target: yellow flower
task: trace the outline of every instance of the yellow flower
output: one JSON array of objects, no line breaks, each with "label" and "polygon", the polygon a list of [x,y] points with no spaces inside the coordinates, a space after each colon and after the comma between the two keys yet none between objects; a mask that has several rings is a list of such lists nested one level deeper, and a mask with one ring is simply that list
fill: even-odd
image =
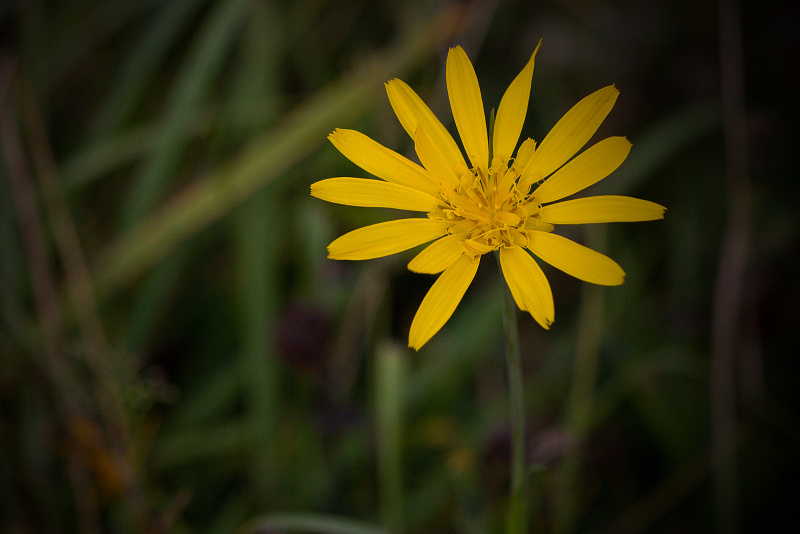
[{"label": "yellow flower", "polygon": [[328,248],[331,259],[362,260],[390,255],[435,240],[407,264],[410,271],[440,275],[421,303],[410,328],[409,347],[420,349],[449,319],[475,276],[481,255],[498,250],[502,273],[519,308],[530,313],[541,326],[548,329],[555,316],[551,289],[545,275],[528,251],[551,265],[582,280],[600,285],[620,285],[625,272],[610,258],[552,232],[554,225],[653,220],[663,218],[665,208],[652,202],[623,196],[597,196],[557,202],[605,178],[625,160],[632,144],[624,137],[611,137],[598,142],[568,162],[594,134],[615,103],[619,91],[612,85],[590,94],[569,110],[538,146],[531,138],[523,142],[512,159],[527,111],[537,46],[526,66],[510,85],[499,105],[492,134],[491,153],[480,87],[472,64],[461,47],[450,48],[446,64],[447,89],[455,122],[468,158],[468,165],[452,136],[409,86],[397,78],[386,83],[389,100],[404,129],[412,137],[421,166],[356,131],[336,129],[328,138],[351,161],[380,180],[344,177],[322,180],[311,185],[311,194],[323,200],[347,205],[391,208],[427,213],[426,217],[406,218],[355,229],[333,241]]}]

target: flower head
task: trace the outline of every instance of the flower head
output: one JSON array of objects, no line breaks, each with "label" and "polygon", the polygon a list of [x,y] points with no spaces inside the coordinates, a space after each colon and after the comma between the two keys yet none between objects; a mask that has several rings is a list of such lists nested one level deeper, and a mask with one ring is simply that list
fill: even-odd
[{"label": "flower head", "polygon": [[619,91],[613,86],[604,87],[581,100],[554,126],[537,147],[532,138],[523,141],[512,158],[526,116],[537,47],[526,66],[510,85],[499,104],[490,144],[480,90],[474,68],[461,47],[450,48],[446,65],[447,89],[455,123],[467,155],[466,161],[450,133],[409,86],[397,79],[385,83],[390,102],[401,123],[414,142],[420,165],[355,131],[336,129],[328,138],[351,161],[381,180],[344,177],[327,179],[311,184],[311,194],[324,200],[347,205],[391,208],[427,213],[426,217],[406,218],[360,228],[343,235],[328,245],[330,259],[364,260],[390,255],[433,240],[408,265],[410,271],[440,275],[418,308],[410,329],[409,346],[419,350],[449,319],[475,276],[481,255],[498,250],[502,273],[519,308],[530,313],[541,326],[548,329],[555,315],[551,289],[545,275],[529,251],[551,265],[582,280],[600,285],[620,285],[625,273],[615,260],[552,232],[555,225],[653,220],[663,218],[665,208],[652,202],[623,196],[598,196],[561,201],[606,177],[626,159],[632,144],[624,137],[608,137],[574,157],[593,135],[614,105]]}]

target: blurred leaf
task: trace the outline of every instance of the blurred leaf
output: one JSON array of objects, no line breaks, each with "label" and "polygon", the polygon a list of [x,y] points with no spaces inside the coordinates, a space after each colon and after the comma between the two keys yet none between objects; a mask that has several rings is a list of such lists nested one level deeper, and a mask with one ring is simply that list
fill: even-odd
[{"label": "blurred leaf", "polygon": [[288,115],[280,126],[249,143],[234,160],[198,179],[159,211],[120,237],[109,249],[95,270],[95,289],[101,300],[133,279],[171,253],[175,246],[217,220],[262,187],[271,182],[324,142],[326,134],[338,123],[347,122],[365,110],[378,93],[376,89],[388,78],[402,73],[421,60],[433,44],[447,37],[447,31],[443,31],[442,24],[452,24],[452,13],[446,13],[425,27],[414,26],[390,54],[365,61],[358,70],[333,83]]},{"label": "blurred leaf", "polygon": [[158,4],[159,10],[155,15],[147,28],[142,33],[139,42],[127,56],[121,67],[117,80],[106,99],[95,128],[96,137],[103,138],[111,132],[115,132],[129,116],[138,100],[147,89],[148,84],[164,64],[168,53],[176,47],[181,36],[206,0],[183,0]]},{"label": "blurred leaf", "polygon": [[156,152],[145,160],[137,173],[122,205],[120,216],[121,227],[126,230],[147,214],[170,183],[170,178],[179,168],[186,145],[185,130],[190,127],[192,118],[210,87],[212,80],[217,79],[229,51],[236,41],[232,36],[238,34],[251,0],[217,1],[206,15],[204,23],[197,32],[197,38],[179,72],[166,104],[167,109],[163,128],[158,139]]},{"label": "blurred leaf", "polygon": [[406,389],[407,373],[406,368],[407,348],[395,345],[382,345],[376,349],[375,382],[375,422],[377,437],[378,470],[380,486],[380,503],[382,522],[393,532],[402,532],[403,501],[402,468],[404,393]]},{"label": "blurred leaf", "polygon": [[[240,377],[246,400],[245,416],[253,430],[253,464],[250,476],[256,494],[262,495],[275,488],[278,475],[277,428],[279,424],[281,372],[276,339],[279,308],[284,296],[280,282],[280,273],[285,259],[277,252],[284,249],[289,213],[281,199],[261,189],[235,211],[231,238],[235,247],[237,301],[239,312],[240,346],[238,358]],[[277,83],[280,78],[279,65],[283,50],[282,44],[283,32],[273,8],[265,3],[253,5],[237,62],[238,72],[231,99],[236,102],[255,102],[262,94],[271,96],[265,104],[266,109],[273,113],[280,108]],[[226,129],[233,138],[250,134],[254,128],[237,128],[235,122]]]}]

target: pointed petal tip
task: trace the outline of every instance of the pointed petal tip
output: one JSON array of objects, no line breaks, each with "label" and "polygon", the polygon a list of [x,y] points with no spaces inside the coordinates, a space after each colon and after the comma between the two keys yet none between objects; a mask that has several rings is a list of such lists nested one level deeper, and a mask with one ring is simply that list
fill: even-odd
[{"label": "pointed petal tip", "polygon": [[337,139],[339,139],[343,138],[346,134],[346,130],[341,128],[334,128],[334,130],[330,133],[329,133],[327,138],[332,142]]},{"label": "pointed petal tip", "polygon": [[331,250],[331,248],[330,244],[326,247],[327,257],[328,259],[332,259],[335,260],[339,259],[338,254],[337,254]]},{"label": "pointed petal tip", "polygon": [[554,322],[554,318],[546,317],[537,317],[532,313],[528,310],[523,310],[530,314],[534,319],[542,328],[549,331],[551,326]]},{"label": "pointed petal tip", "polygon": [[603,96],[605,97],[604,101],[608,101],[611,100],[616,101],[617,97],[619,96],[620,92],[615,83],[609,85],[596,91],[594,94],[598,96]]},{"label": "pointed petal tip", "polygon": [[623,270],[620,275],[618,280],[613,283],[601,284],[599,285],[605,285],[611,287],[619,286],[624,284],[626,274]]},{"label": "pointed petal tip", "polygon": [[395,77],[384,82],[384,85],[387,91],[396,89],[396,88],[408,85],[399,78]]},{"label": "pointed petal tip", "polygon": [[329,259],[333,260],[342,261],[351,260],[351,258],[345,257],[340,253],[334,253],[329,251],[327,257]]},{"label": "pointed petal tip", "polygon": [[654,202],[646,201],[651,204],[654,212],[661,210],[656,215],[649,219],[644,220],[661,220],[665,219],[665,212],[669,209],[666,207],[661,205]]},{"label": "pointed petal tip", "polygon": [[535,58],[536,55],[543,42],[543,38],[540,38],[533,52],[531,57],[532,59]]}]

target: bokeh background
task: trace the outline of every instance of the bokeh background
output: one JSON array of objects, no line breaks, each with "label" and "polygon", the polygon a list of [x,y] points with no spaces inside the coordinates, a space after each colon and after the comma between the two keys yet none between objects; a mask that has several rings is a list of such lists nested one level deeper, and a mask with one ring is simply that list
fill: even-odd
[{"label": "bokeh background", "polygon": [[787,156],[797,148],[800,11],[793,2],[661,0],[446,1],[284,0],[67,1],[9,0],[0,5],[0,523],[4,533],[362,532],[469,533],[502,532],[508,485],[509,444],[498,275],[494,263],[487,260],[451,321],[419,354],[405,348],[410,320],[434,278],[405,271],[414,251],[364,263],[327,260],[325,245],[348,230],[393,216],[385,211],[331,205],[309,197],[309,184],[324,177],[365,175],[326,142],[334,127],[356,129],[413,158],[413,146],[391,111],[382,83],[397,76],[410,84],[454,133],[444,82],[446,48],[460,43],[475,64],[487,109],[496,105],[541,38],[524,135],[539,140],[580,97],[614,82],[622,94],[597,136],[627,135],[634,150],[620,169],[588,192],[638,196],[669,207],[664,221],[569,228],[568,235],[614,257],[628,273],[624,286],[593,287],[545,266],[556,300],[556,324],[546,333],[525,315],[520,318],[527,404],[532,524],[536,532],[775,532],[796,521],[800,434],[796,324],[798,245],[797,174]]}]

